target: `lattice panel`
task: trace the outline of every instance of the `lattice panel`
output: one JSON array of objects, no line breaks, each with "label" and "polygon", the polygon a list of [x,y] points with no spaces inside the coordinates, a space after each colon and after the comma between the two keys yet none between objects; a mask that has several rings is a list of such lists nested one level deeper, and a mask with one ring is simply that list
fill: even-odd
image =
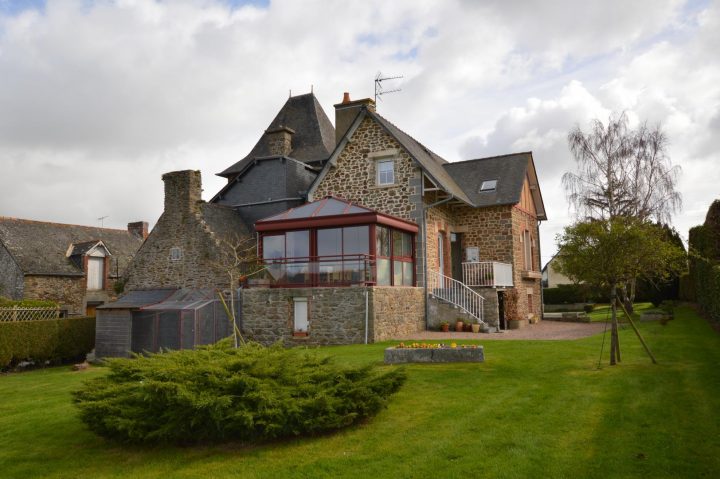
[{"label": "lattice panel", "polygon": [[19,321],[50,320],[60,318],[60,310],[57,308],[27,308],[13,307],[11,308],[0,308],[0,322]]}]

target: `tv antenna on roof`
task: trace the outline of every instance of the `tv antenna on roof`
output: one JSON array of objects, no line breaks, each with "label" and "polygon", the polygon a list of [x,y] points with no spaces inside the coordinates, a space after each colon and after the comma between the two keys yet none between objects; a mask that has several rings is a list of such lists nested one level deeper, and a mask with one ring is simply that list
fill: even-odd
[{"label": "tv antenna on roof", "polygon": [[398,79],[404,78],[402,76],[382,77],[382,73],[378,72],[376,76],[374,81],[375,85],[375,102],[377,102],[379,98],[381,101],[381,96],[385,94],[402,91],[400,88],[389,90],[384,90],[382,84],[383,81]]},{"label": "tv antenna on roof", "polygon": [[104,219],[108,218],[109,216],[110,215],[106,215],[98,218],[97,219],[101,224],[100,228],[104,227]]}]

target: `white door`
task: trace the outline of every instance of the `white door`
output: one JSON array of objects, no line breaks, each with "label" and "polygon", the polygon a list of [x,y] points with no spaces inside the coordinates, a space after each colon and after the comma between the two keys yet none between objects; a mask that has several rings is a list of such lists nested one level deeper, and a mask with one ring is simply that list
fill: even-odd
[{"label": "white door", "polygon": [[88,257],[87,287],[88,290],[101,290],[103,286],[104,264],[104,258],[100,257]]},{"label": "white door", "polygon": [[301,298],[293,298],[294,304],[294,332],[307,332],[308,328],[308,307],[307,298]]}]

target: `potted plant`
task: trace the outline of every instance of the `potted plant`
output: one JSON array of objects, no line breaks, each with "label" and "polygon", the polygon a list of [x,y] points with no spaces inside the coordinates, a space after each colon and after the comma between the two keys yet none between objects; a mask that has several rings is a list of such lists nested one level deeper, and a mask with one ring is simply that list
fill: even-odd
[{"label": "potted plant", "polygon": [[518,309],[518,294],[516,289],[511,289],[504,292],[504,311],[508,329],[519,329],[522,325],[522,321],[519,316]]},{"label": "potted plant", "polygon": [[455,330],[457,332],[462,332],[464,327],[464,322],[463,318],[458,318],[456,319]]},{"label": "potted plant", "polygon": [[479,333],[480,329],[480,325],[477,320],[473,318],[471,321],[470,325],[471,327],[471,332],[475,333]]},{"label": "potted plant", "polygon": [[448,332],[449,330],[449,323],[446,321],[441,321],[439,325],[442,332]]}]

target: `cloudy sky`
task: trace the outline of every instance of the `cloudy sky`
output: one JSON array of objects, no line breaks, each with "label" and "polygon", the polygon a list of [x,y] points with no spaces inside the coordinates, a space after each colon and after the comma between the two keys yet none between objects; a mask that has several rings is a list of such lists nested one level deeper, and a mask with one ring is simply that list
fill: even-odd
[{"label": "cloudy sky", "polygon": [[554,236],[571,218],[560,182],[562,173],[574,167],[565,139],[570,128],[624,109],[633,121],[661,122],[671,141],[670,156],[683,170],[679,185],[685,208],[673,221],[684,237],[691,226],[702,222],[708,206],[720,193],[720,4],[701,1],[660,0],[550,1],[405,1],[363,0],[355,2],[304,1],[140,0],[0,1],[0,215],[93,225],[104,215],[105,226],[120,227],[133,220],[155,221],[162,211],[162,172],[189,168],[203,170],[204,198],[209,199],[224,183],[215,174],[247,154],[289,95],[314,91],[332,120],[332,106],[348,90],[353,98],[372,96],[375,74],[404,75],[393,86],[403,88],[377,105],[379,112],[450,161],[532,150],[550,220],[542,226],[544,262],[554,251]]}]

